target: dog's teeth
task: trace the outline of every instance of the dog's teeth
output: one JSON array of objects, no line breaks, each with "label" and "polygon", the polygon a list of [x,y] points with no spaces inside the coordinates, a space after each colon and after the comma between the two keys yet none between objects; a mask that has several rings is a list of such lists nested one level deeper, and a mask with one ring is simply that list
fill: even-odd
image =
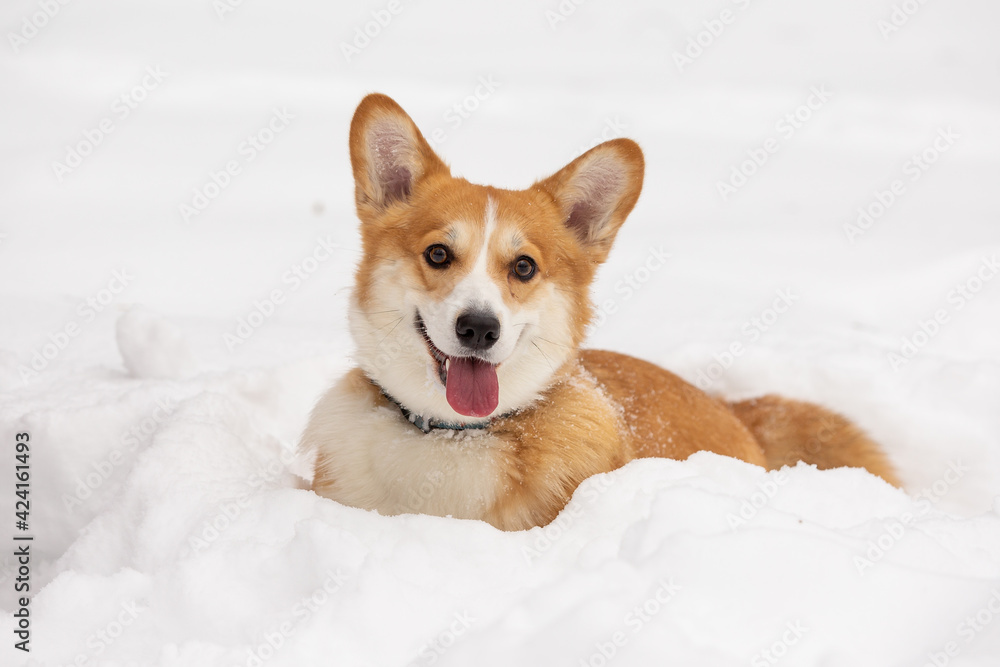
[{"label": "dog's teeth", "polygon": [[450,358],[446,358],[446,359],[444,363],[446,372],[448,371],[450,364]]}]

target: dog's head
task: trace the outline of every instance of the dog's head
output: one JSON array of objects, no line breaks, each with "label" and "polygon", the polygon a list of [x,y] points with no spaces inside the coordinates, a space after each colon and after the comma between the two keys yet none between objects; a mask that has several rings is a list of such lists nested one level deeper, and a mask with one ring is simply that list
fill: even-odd
[{"label": "dog's head", "polygon": [[523,407],[535,399],[581,343],[592,312],[588,291],[597,266],[605,260],[617,231],[636,202],[642,186],[644,161],[637,143],[619,138],[594,147],[551,176],[525,190],[514,191],[476,185],[452,176],[409,117],[390,97],[373,93],[360,102],[350,126],[350,150],[363,245],[351,307],[351,330],[357,346],[356,360],[366,374],[413,413],[443,421],[473,423]]}]

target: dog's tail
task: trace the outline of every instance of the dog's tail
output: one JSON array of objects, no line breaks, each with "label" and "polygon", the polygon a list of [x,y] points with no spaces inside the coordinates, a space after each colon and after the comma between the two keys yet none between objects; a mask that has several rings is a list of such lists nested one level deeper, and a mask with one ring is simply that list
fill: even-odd
[{"label": "dog's tail", "polygon": [[895,486],[901,486],[890,462],[879,446],[843,416],[813,404],[785,399],[774,395],[728,404],[732,411],[751,432],[765,452],[769,469],[775,469],[801,461],[815,465],[820,469],[843,467],[862,467]]}]

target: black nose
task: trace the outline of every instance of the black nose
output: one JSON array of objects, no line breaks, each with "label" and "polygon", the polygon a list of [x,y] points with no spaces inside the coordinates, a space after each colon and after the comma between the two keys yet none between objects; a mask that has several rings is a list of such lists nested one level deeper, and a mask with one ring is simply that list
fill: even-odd
[{"label": "black nose", "polygon": [[456,335],[463,346],[472,350],[487,350],[497,342],[500,332],[500,324],[497,318],[491,314],[480,312],[471,312],[460,315],[456,322]]}]

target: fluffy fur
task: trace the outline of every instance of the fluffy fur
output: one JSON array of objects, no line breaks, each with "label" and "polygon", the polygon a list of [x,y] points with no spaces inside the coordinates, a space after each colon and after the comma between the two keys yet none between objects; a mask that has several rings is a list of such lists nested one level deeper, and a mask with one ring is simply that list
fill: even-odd
[{"label": "fluffy fur", "polygon": [[[483,520],[505,530],[525,529],[552,521],[583,479],[641,457],[685,458],[696,451],[708,450],[772,468],[803,460],[821,467],[858,466],[897,484],[892,468],[880,449],[846,419],[817,406],[771,396],[730,405],[718,400],[656,365],[618,353],[579,349],[592,313],[588,291],[598,265],[606,259],[617,232],[636,202],[642,186],[644,165],[640,147],[628,139],[615,139],[591,149],[551,176],[520,192],[478,185],[453,177],[408,116],[391,98],[373,93],[361,101],[351,125],[350,146],[363,248],[349,315],[358,364],[317,403],[303,438],[303,447],[316,450],[315,492],[346,504],[390,514],[414,512]],[[450,404],[443,381],[454,358],[472,356],[495,370],[500,393],[495,410],[482,418],[461,414]],[[473,309],[496,317],[496,338],[489,348],[470,352],[456,334],[456,319]],[[399,404],[416,416],[479,428],[420,430],[404,416]],[[433,266],[424,251],[439,244],[449,251],[446,266]],[[519,279],[514,266],[526,257],[537,267],[530,279]]]}]

